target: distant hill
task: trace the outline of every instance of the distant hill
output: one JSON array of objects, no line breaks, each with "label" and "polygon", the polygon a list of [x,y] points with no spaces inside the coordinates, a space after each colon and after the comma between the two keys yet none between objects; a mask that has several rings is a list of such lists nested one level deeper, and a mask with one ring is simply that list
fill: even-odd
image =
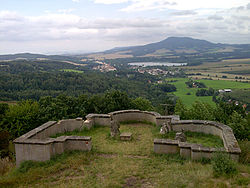
[{"label": "distant hill", "polygon": [[250,44],[229,44],[213,43],[205,40],[195,39],[187,37],[170,37],[166,39],[159,42],[138,46],[121,47],[117,47],[103,52],[95,53],[91,53],[79,55],[50,55],[34,54],[26,53],[10,55],[0,55],[0,60],[28,59],[29,60],[40,59],[44,59],[66,61],[64,60],[78,62],[81,60],[92,59],[96,60],[119,59],[123,58],[124,60],[131,61],[169,61],[178,63],[199,64],[206,62],[213,62],[220,61],[226,59],[235,59],[250,58]]},{"label": "distant hill", "polygon": [[78,60],[77,58],[73,56],[57,55],[46,55],[40,54],[24,53],[17,53],[19,54],[14,54],[0,55],[0,60],[15,60],[20,59],[33,60],[42,59],[47,60],[45,59],[52,60],[64,61],[66,60],[71,61]]},{"label": "distant hill", "polygon": [[230,44],[212,43],[205,40],[195,39],[187,37],[170,37],[166,39],[159,42],[147,44],[147,45],[129,47],[117,48],[112,49],[104,52],[105,54],[110,53],[120,53],[126,51],[127,53],[125,54],[131,54],[134,56],[144,56],[148,54],[155,55],[165,55],[174,53],[175,54],[191,54],[195,53],[214,52],[231,52],[237,49],[245,49],[250,50],[250,44],[232,45]]}]

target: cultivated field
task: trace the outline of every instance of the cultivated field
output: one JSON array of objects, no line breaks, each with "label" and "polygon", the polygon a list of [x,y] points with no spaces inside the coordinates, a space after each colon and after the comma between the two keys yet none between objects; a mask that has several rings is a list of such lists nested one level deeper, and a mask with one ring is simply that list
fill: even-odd
[{"label": "cultivated field", "polygon": [[[219,62],[214,62],[204,63],[198,66],[191,66],[185,67],[186,73],[190,74],[192,73],[194,74],[201,73],[201,75],[193,75],[189,77],[201,79],[202,78],[210,78],[218,80],[235,80],[235,77],[243,77],[246,79],[238,79],[236,80],[241,80],[243,81],[249,79],[250,79],[250,59],[232,59],[228,60],[224,60]],[[222,76],[227,76],[227,78],[222,78]]]}]

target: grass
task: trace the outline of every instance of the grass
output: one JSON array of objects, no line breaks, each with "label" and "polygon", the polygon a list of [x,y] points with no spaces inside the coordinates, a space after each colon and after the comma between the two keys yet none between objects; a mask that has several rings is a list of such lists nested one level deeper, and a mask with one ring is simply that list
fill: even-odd
[{"label": "grass", "polygon": [[[223,142],[219,136],[215,136],[215,135],[201,133],[191,132],[187,131],[189,132],[185,132],[185,134],[187,138],[187,142],[192,143],[202,144],[203,146],[208,147],[224,147]],[[175,137],[175,132],[172,131],[166,134],[167,135],[162,135],[162,138],[174,139]]]},{"label": "grass", "polygon": [[[195,94],[198,89],[196,88],[188,88],[186,84],[184,83],[188,81],[188,78],[176,78],[173,80],[177,80],[176,82],[170,83],[175,85],[177,89],[177,91],[172,93],[174,94],[180,98],[186,106],[190,107],[195,101],[199,101],[206,102],[212,105],[216,105],[215,104],[212,100],[212,98],[211,96],[197,97]],[[187,93],[190,93],[188,96]],[[168,79],[166,80],[170,80],[172,79]]]},{"label": "grass", "polygon": [[27,161],[18,169],[14,168],[6,174],[0,177],[0,187],[88,187],[98,187],[102,188],[109,187],[198,187],[224,187],[229,186],[234,187],[243,186],[247,187],[249,182],[250,166],[238,164],[239,174],[229,178],[221,177],[215,178],[213,174],[212,164],[203,164],[183,159],[178,155],[162,155],[153,153],[153,140],[158,133],[159,129],[152,125],[139,124],[121,125],[120,132],[133,132],[133,139],[130,141],[121,141],[110,138],[109,133],[109,128],[98,126],[88,131],[78,132],[73,133],[88,136],[92,136],[93,151],[89,152],[83,152],[75,151],[62,154],[55,157],[51,160],[46,162],[35,162]]},{"label": "grass", "polygon": [[13,168],[13,164],[11,163],[9,158],[8,157],[0,159],[0,176],[4,175],[5,174],[12,168]]},{"label": "grass", "polygon": [[84,71],[77,70],[71,69],[62,69],[59,71],[67,72],[71,72],[80,73],[84,73]]},{"label": "grass", "polygon": [[[94,150],[99,151],[103,153],[113,153],[113,150],[120,154],[125,154],[148,155],[152,153],[153,143],[154,138],[164,138],[175,139],[175,132],[171,132],[165,135],[159,134],[160,130],[159,127],[154,126],[149,124],[139,123],[134,123],[132,124],[121,124],[120,131],[123,132],[131,132],[133,135],[133,139],[130,141],[125,143],[118,140],[112,139],[109,135],[110,129],[107,127],[96,126],[96,128],[89,130],[77,131],[63,133],[53,136],[53,138],[65,135],[91,136],[93,144]],[[187,142],[201,144],[208,147],[223,147],[223,141],[217,136],[209,134],[190,132],[184,132],[187,137]],[[101,137],[106,139],[97,139]],[[122,150],[118,148],[123,148]]]},{"label": "grass", "polygon": [[[209,96],[197,97],[195,94],[198,89],[199,88],[188,88],[186,84],[184,83],[188,81],[188,78],[175,78],[174,80],[178,80],[175,82],[170,83],[176,85],[177,91],[172,93],[174,94],[180,98],[186,106],[190,107],[195,101],[199,101],[206,102],[212,105],[216,105],[215,104],[212,100],[212,96]],[[198,80],[196,81],[203,82],[208,88],[210,87],[216,89],[216,90],[229,88],[232,89],[237,89],[250,88],[250,84],[248,83],[243,83],[231,81],[219,80]],[[173,79],[167,79],[167,81],[170,80],[168,81],[173,80]],[[190,95],[187,95],[187,93],[190,93]]]}]

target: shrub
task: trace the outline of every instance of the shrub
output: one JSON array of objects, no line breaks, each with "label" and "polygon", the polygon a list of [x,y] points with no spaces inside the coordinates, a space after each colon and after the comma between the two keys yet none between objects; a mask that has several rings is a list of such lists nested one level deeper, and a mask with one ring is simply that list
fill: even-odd
[{"label": "shrub", "polygon": [[241,150],[240,159],[239,157],[239,162],[243,163],[244,164],[250,164],[250,141],[246,140],[244,141],[240,141],[239,144]]},{"label": "shrub", "polygon": [[212,164],[214,176],[217,177],[224,175],[225,176],[231,176],[237,174],[236,164],[231,159],[227,154],[222,153],[218,152],[220,153],[216,153],[212,159]]},{"label": "shrub", "polygon": [[211,164],[211,159],[203,157],[199,160],[196,161],[199,162],[204,165],[207,164]]},{"label": "shrub", "polygon": [[23,161],[18,169],[16,169],[16,172],[21,173],[25,173],[29,171],[29,169],[36,167],[37,167],[43,162],[28,161],[24,161],[24,163]]}]

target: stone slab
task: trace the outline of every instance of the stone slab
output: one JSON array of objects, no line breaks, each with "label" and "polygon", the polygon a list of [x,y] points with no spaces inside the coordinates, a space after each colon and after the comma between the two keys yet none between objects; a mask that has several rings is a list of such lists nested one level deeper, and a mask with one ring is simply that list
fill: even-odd
[{"label": "stone slab", "polygon": [[128,132],[123,132],[125,133],[121,133],[120,136],[120,140],[124,140],[128,141],[132,139],[132,133]]}]

